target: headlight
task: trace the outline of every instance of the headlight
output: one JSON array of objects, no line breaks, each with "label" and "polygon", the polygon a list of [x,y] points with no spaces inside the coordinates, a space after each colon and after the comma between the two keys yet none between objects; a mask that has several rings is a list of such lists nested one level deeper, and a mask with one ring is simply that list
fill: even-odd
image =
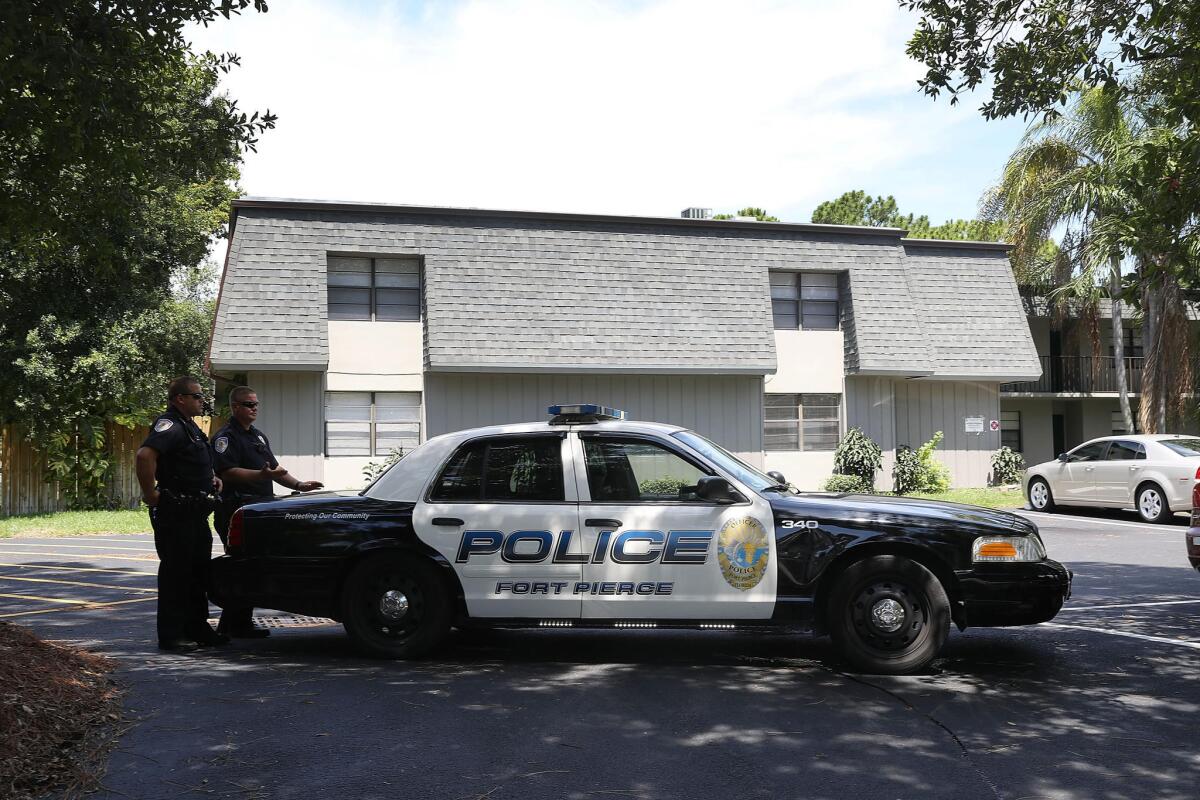
[{"label": "headlight", "polygon": [[1044,548],[1035,536],[987,536],[974,539],[972,556],[973,562],[1031,562],[1043,560],[1046,555]]}]

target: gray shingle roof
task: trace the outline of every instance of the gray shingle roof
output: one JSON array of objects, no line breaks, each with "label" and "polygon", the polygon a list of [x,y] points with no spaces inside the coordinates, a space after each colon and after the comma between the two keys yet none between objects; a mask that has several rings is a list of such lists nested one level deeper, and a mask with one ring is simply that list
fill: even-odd
[{"label": "gray shingle roof", "polygon": [[[957,270],[983,269],[987,278],[969,284],[981,291],[969,301],[982,316],[1018,317],[1026,341],[1029,334],[1010,274],[996,270],[996,248],[968,251],[943,270],[941,259],[920,255],[914,268],[913,248],[900,245],[902,231],[834,226],[726,222],[284,201],[235,201],[233,234],[209,353],[214,368],[322,368],[327,361],[326,262],[329,254],[416,255],[423,258],[425,289],[425,365],[429,370],[715,372],[767,373],[776,369],[767,270],[830,270],[848,273],[844,321],[847,371],[913,375],[972,374],[1018,379],[1039,375],[1032,340],[1023,354],[1017,340],[961,348],[953,341],[963,333],[940,316],[935,320],[925,311],[949,304],[962,284]],[[1034,363],[1034,370],[1010,368],[1011,358]],[[926,291],[925,280],[946,282]]]}]

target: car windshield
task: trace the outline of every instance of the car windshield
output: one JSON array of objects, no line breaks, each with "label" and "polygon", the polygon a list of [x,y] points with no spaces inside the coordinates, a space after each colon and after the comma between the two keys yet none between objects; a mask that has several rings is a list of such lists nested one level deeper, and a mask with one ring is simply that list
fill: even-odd
[{"label": "car windshield", "polygon": [[1181,439],[1164,440],[1160,440],[1160,443],[1179,455],[1187,457],[1200,456],[1200,439],[1194,438],[1179,438]]},{"label": "car windshield", "polygon": [[693,432],[684,430],[671,434],[706,457],[723,470],[755,491],[762,491],[772,486],[776,486],[777,482],[754,467],[749,465],[720,446]]}]

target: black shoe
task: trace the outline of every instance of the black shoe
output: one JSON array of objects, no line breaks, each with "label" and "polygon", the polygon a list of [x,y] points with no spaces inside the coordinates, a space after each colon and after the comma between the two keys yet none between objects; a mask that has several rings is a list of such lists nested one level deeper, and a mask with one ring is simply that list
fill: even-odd
[{"label": "black shoe", "polygon": [[180,638],[167,640],[160,640],[158,644],[159,649],[164,651],[181,653],[192,652],[198,649],[200,645],[196,642],[188,639]]},{"label": "black shoe", "polygon": [[218,632],[233,638],[244,639],[260,639],[270,636],[270,630],[263,628],[258,628],[251,625],[246,627],[226,628],[218,627]]},{"label": "black shoe", "polygon": [[230,643],[230,637],[219,632],[211,631],[207,634],[202,634],[196,637],[197,643],[201,646],[207,647],[212,646],[220,646]]}]

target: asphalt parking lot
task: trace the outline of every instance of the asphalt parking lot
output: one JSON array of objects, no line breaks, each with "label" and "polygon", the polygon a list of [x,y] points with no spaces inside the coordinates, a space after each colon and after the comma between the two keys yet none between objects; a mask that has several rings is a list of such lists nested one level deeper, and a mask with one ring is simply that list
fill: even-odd
[{"label": "asphalt parking lot", "polygon": [[911,677],[856,676],[842,671],[825,639],[735,633],[532,631],[456,634],[447,649],[418,663],[374,661],[355,655],[339,625],[260,610],[272,637],[188,655],[162,654],[154,647],[154,549],[149,536],[0,539],[0,618],[27,624],[44,637],[81,643],[118,659],[130,726],[112,756],[99,798],[308,798],[325,795],[364,798],[804,798],[1105,798],[1194,798],[1200,785],[1200,759],[1194,742],[1200,705],[1200,576],[1188,566],[1184,550],[1185,517],[1168,526],[1141,525],[1125,514],[1027,515],[1041,526],[1050,554],[1075,570],[1075,595],[1053,623],[1029,628],[955,631],[930,673]]}]

